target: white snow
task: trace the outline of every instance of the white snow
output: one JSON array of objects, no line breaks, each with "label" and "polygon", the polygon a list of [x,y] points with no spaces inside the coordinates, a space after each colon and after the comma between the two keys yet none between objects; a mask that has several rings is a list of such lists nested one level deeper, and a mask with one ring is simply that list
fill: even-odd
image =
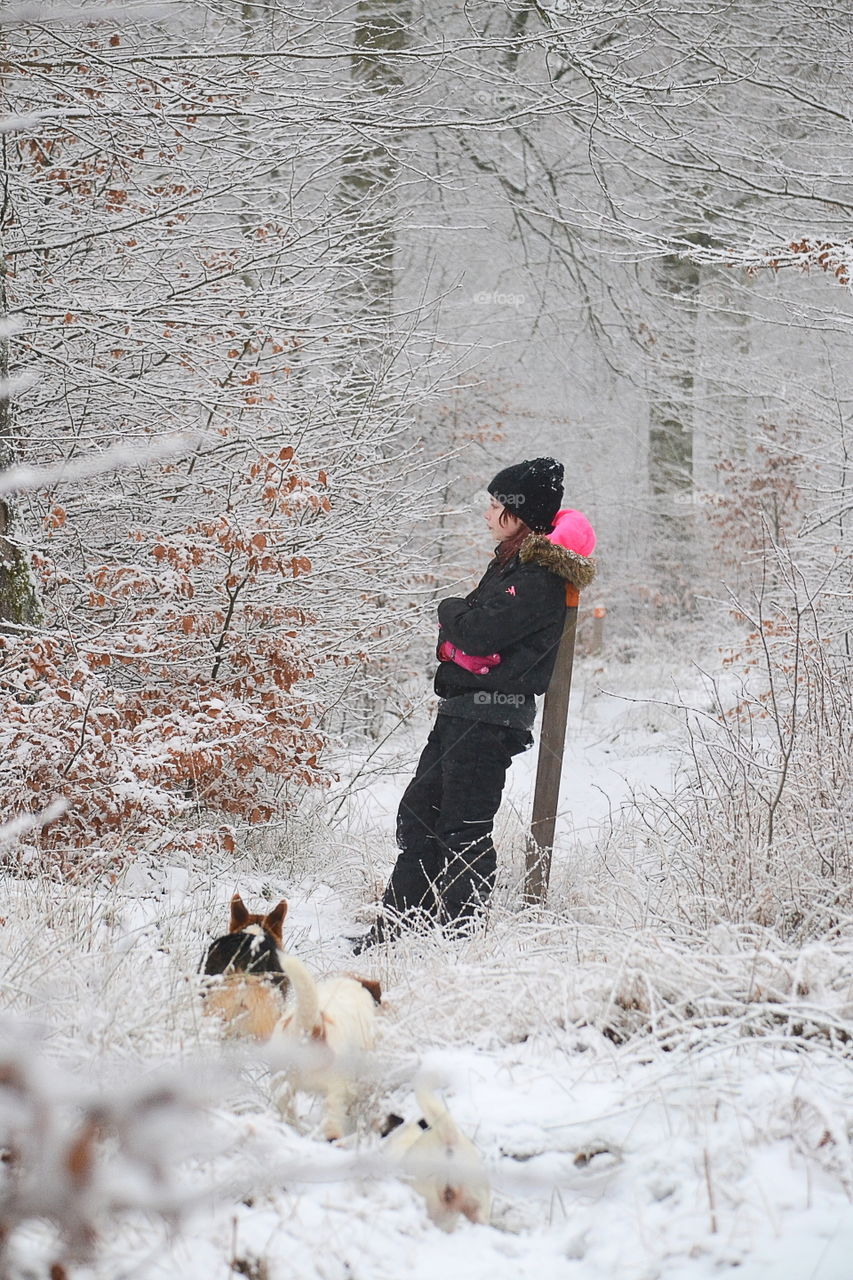
[{"label": "white snow", "polygon": [[[426,719],[390,739],[334,818],[249,844],[240,857],[208,868],[136,863],[115,884],[87,887],[33,880],[7,881],[1,929],[5,1012],[44,1029],[43,1039],[24,1054],[56,1072],[59,1119],[73,1132],[74,1109],[99,1092],[121,1101],[164,1070],[184,1099],[198,1082],[200,1112],[181,1114],[148,1144],[161,1145],[168,1169],[157,1195],[128,1156],[103,1143],[98,1186],[121,1187],[125,1210],[94,1197],[100,1239],[93,1262],[75,1266],[73,1276],[201,1279],[238,1273],[262,1280],[436,1280],[611,1280],[849,1280],[853,1270],[853,1089],[844,1032],[853,1009],[853,946],[846,935],[797,947],[720,923],[703,936],[602,909],[609,872],[597,855],[633,794],[651,787],[666,793],[682,760],[676,719],[658,706],[623,700],[661,688],[654,665],[607,669],[610,694],[597,691],[604,676],[586,659],[576,670],[550,911],[520,910],[521,848],[536,756],[517,757],[496,830],[504,864],[488,931],[457,944],[430,935],[354,960],[344,939],[369,918],[371,898],[393,862],[393,814],[426,734]],[[349,968],[381,979],[385,993],[379,1047],[361,1087],[358,1130],[338,1149],[320,1141],[318,1107],[302,1105],[300,1132],[284,1123],[272,1107],[263,1053],[233,1053],[202,1014],[195,973],[207,942],[226,928],[228,899],[238,888],[250,910],[289,898],[284,942],[318,973]],[[487,1161],[494,1195],[492,1224],[442,1232],[432,1225],[418,1196],[386,1165],[376,1127],[389,1112],[416,1118],[412,1079],[425,1066],[442,1078],[450,1111]],[[38,1221],[15,1232],[9,1275],[34,1275],[57,1254],[53,1227]],[[157,1210],[166,1189],[184,1211],[170,1230]],[[330,816],[347,788],[343,781],[320,811]]]}]

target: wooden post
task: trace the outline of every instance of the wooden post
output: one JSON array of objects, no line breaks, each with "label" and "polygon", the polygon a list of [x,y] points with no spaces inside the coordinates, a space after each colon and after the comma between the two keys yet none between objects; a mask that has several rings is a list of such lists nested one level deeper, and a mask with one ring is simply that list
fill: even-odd
[{"label": "wooden post", "polygon": [[523,900],[529,905],[544,904],[548,890],[555,823],[558,804],[568,709],[570,695],[579,599],[578,589],[566,583],[566,617],[552,678],[545,695],[531,826],[526,845],[526,869]]}]

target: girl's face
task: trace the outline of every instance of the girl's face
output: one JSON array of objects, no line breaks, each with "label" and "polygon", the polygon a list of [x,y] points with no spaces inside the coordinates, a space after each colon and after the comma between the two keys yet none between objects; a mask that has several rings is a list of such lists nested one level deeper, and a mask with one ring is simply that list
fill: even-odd
[{"label": "girl's face", "polygon": [[490,502],[485,511],[484,516],[494,540],[501,542],[515,535],[521,527],[522,523],[518,518],[507,511],[502,523],[499,518],[506,509],[494,497],[490,497]]}]

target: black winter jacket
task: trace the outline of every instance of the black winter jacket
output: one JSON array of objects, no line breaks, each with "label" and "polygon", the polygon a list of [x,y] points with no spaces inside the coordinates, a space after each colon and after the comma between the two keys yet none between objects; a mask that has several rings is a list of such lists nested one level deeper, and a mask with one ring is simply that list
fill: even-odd
[{"label": "black winter jacket", "polygon": [[588,586],[595,576],[595,562],[551,542],[545,535],[529,534],[517,553],[501,568],[493,558],[478,586],[465,598],[450,597],[440,602],[438,609],[441,637],[469,654],[486,655],[498,651],[502,661],[485,675],[476,675],[452,662],[440,662],[433,685],[441,700],[438,712],[530,730],[535,716],[535,695],[545,693],[552,675],[565,620],[565,585],[567,581],[579,589]]}]

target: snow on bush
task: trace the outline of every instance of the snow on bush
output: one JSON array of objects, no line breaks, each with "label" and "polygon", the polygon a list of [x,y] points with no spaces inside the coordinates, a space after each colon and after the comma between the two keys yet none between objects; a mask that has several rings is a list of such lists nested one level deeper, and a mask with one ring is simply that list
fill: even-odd
[{"label": "snow on bush", "polygon": [[[185,1177],[187,1160],[208,1145],[201,1119],[206,1094],[197,1069],[191,1078],[172,1072],[158,1078],[148,1065],[135,1081],[96,1086],[91,1080],[52,1061],[30,1027],[5,1020],[0,1051],[0,1269],[3,1275],[31,1274],[33,1256],[42,1256],[53,1280],[66,1274],[67,1266],[88,1261],[104,1239],[128,1214],[144,1215],[150,1223],[176,1224],[182,1212],[197,1199]],[[105,1063],[99,1060],[95,1074],[102,1074]]]}]

